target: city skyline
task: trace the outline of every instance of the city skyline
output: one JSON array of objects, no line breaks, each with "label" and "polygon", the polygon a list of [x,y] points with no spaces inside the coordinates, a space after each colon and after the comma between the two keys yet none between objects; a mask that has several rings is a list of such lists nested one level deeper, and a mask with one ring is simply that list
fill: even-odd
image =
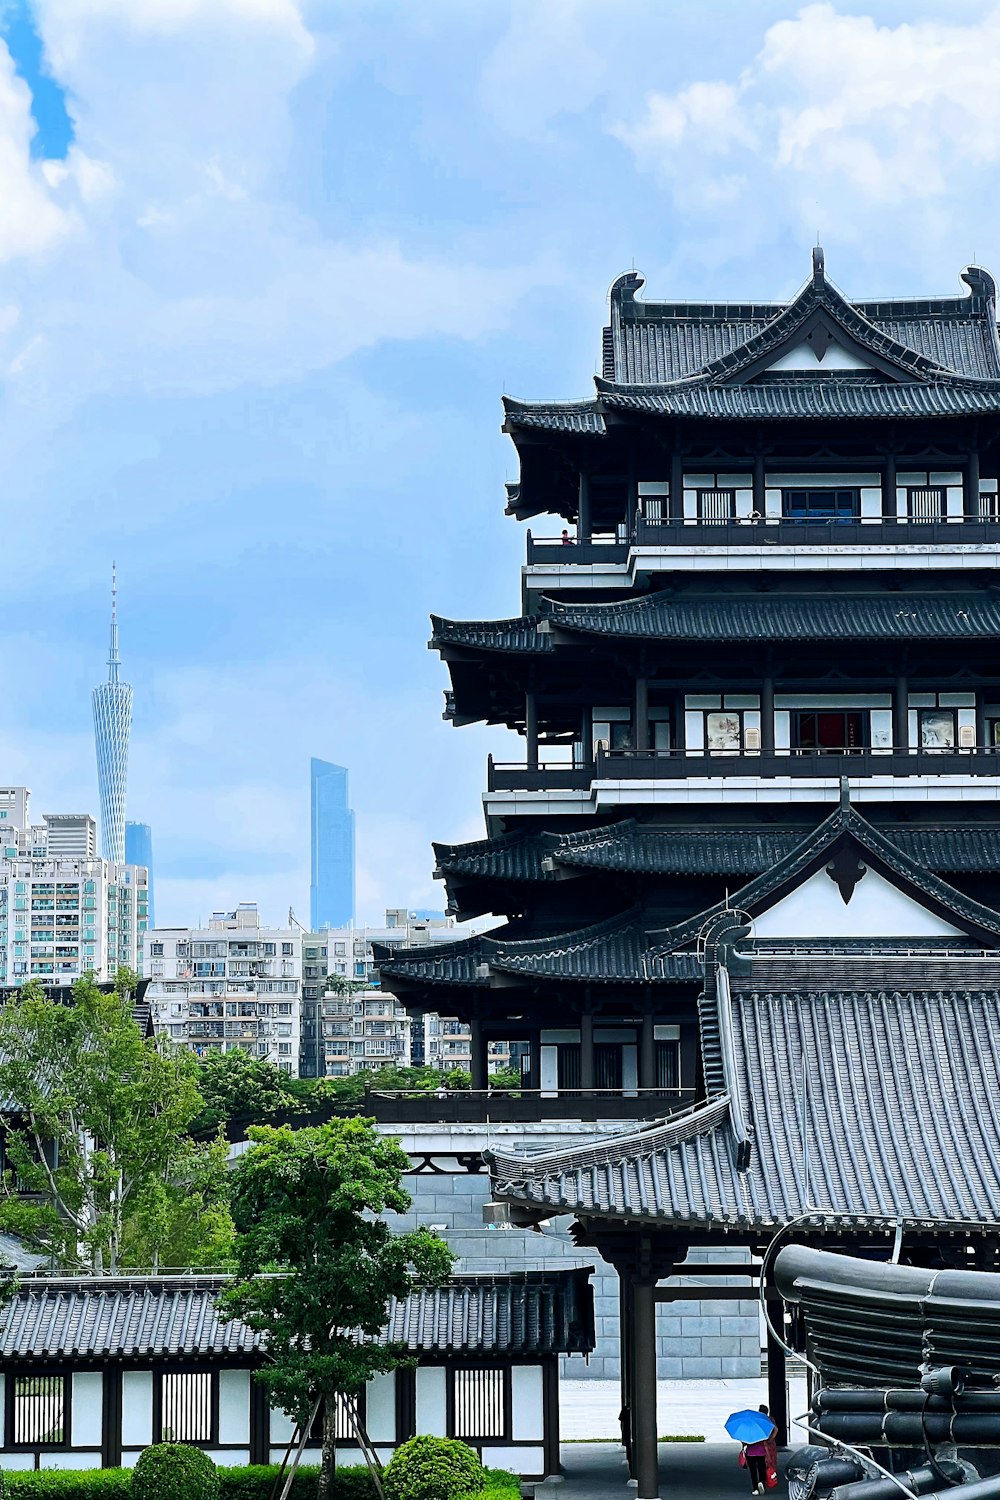
[{"label": "city skyline", "polygon": [[500,517],[518,466],[501,424],[501,394],[575,399],[590,388],[608,286],[634,263],[666,298],[762,300],[793,294],[818,230],[839,284],[875,296],[963,293],[955,270],[975,259],[1000,271],[1000,210],[980,183],[1000,149],[994,118],[999,11],[963,0],[893,4],[730,7],[725,28],[706,28],[702,5],[634,5],[635,25],[613,29],[597,4],[337,8],[292,0],[184,4],[38,0],[28,16],[40,63],[0,23],[6,211],[0,239],[0,445],[11,514],[6,651],[20,668],[16,706],[0,748],[8,777],[43,788],[49,805],[96,808],[89,699],[106,634],[103,584],[112,555],[127,586],[126,671],[135,688],[128,804],[156,830],[158,919],[182,921],[254,896],[272,919],[309,899],[305,760],[315,746],[351,769],[358,844],[356,916],[376,920],[386,905],[436,906],[431,841],[483,837],[480,794],[486,758],[518,760],[523,742],[497,726],[456,731],[440,718],[445,676],[425,647],[432,610],[457,618],[516,615],[524,526]]},{"label": "city skyline", "polygon": [[349,805],[349,772],[345,767],[314,757],[310,759],[310,849],[311,871],[310,894],[310,927],[312,931],[347,926],[354,922],[356,896],[355,873],[355,817]]}]

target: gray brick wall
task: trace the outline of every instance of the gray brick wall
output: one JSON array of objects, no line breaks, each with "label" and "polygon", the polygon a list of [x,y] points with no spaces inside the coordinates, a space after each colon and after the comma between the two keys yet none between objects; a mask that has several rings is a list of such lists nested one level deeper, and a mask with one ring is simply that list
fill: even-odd
[{"label": "gray brick wall", "polygon": [[[506,1227],[486,1228],[483,1223],[481,1206],[491,1198],[488,1174],[430,1173],[408,1176],[405,1181],[414,1201],[410,1213],[391,1220],[400,1230],[437,1224],[459,1259],[455,1269],[465,1273],[500,1273],[553,1266],[595,1266],[594,1285],[597,1347],[587,1363],[580,1357],[565,1358],[562,1365],[565,1378],[619,1378],[618,1274],[592,1251],[580,1251],[568,1237],[570,1218],[552,1220],[542,1232]],[[722,1301],[710,1297],[672,1302],[658,1307],[657,1328],[658,1374],[663,1378],[708,1378],[757,1376],[760,1372],[760,1335],[756,1300]],[[745,1259],[743,1251],[720,1252],[713,1250],[688,1259]]]}]

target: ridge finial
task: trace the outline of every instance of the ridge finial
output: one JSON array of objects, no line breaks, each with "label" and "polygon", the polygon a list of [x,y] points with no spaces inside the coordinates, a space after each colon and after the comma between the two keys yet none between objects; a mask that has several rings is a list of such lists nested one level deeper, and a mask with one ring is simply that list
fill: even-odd
[{"label": "ridge finial", "polygon": [[813,284],[818,286],[825,283],[825,254],[822,246],[818,242],[812,249],[812,276]]}]

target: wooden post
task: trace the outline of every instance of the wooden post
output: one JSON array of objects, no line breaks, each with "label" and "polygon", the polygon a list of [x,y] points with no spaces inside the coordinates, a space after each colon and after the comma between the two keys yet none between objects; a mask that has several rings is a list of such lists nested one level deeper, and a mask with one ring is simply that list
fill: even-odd
[{"label": "wooden post", "polygon": [[[767,1333],[767,1381],[769,1414],[777,1427],[776,1441],[780,1448],[788,1445],[788,1412],[786,1366],[786,1358],[784,1350],[768,1328]],[[771,1303],[770,1314],[772,1318],[781,1316],[780,1304]]]},{"label": "wooden post", "polygon": [[527,1037],[529,1052],[528,1086],[529,1090],[536,1091],[540,1089],[540,1029],[536,1027],[529,1031]]},{"label": "wooden post", "polygon": [[632,1314],[631,1280],[625,1269],[619,1267],[619,1323],[621,1402],[620,1421],[623,1445],[630,1477],[635,1478],[633,1393],[634,1389],[633,1357],[634,1353]]},{"label": "wooden post", "polygon": [[634,694],[634,743],[637,751],[646,751],[649,747],[648,679],[644,675],[635,677]]},{"label": "wooden post", "polygon": [[639,1089],[652,1089],[656,1087],[656,1059],[654,1019],[651,1013],[643,1013],[641,1024],[639,1055]]},{"label": "wooden post", "polygon": [[686,696],[682,691],[675,694],[672,730],[672,748],[682,752],[686,747]]},{"label": "wooden post", "polygon": [[580,1085],[583,1092],[593,1091],[596,1085],[595,1053],[594,1046],[594,1019],[592,1011],[583,1011],[580,1018],[581,1049],[580,1060]]},{"label": "wooden post", "polygon": [[532,690],[525,693],[525,729],[527,768],[534,770],[538,769],[538,732],[536,696]]},{"label": "wooden post", "polygon": [[583,542],[590,542],[592,533],[591,528],[590,477],[586,470],[581,469],[579,476],[577,529],[577,540]]},{"label": "wooden post", "polygon": [[580,765],[585,768],[593,766],[594,760],[593,727],[593,706],[586,706],[581,713],[581,746]]},{"label": "wooden post", "polygon": [[907,751],[909,746],[908,680],[905,675],[899,674],[894,685],[892,713],[893,725],[893,747],[900,751]]},{"label": "wooden post", "polygon": [[987,689],[981,688],[976,691],[975,712],[975,727],[976,748],[981,751],[988,748],[987,739],[986,703],[987,695]]},{"label": "wooden post", "polygon": [[980,457],[977,449],[972,449],[968,456],[966,468],[966,481],[964,495],[964,513],[967,518],[978,519],[980,510]]},{"label": "wooden post", "polygon": [[632,1280],[632,1335],[634,1351],[634,1368],[633,1415],[635,1477],[637,1481],[637,1500],[659,1500],[656,1358],[656,1316],[655,1283],[644,1278]]},{"label": "wooden post", "polygon": [[764,455],[762,451],[758,451],[754,454],[752,476],[752,509],[762,520],[766,513],[766,484]]},{"label": "wooden post", "polygon": [[668,516],[671,521],[682,522],[684,515],[683,492],[683,458],[680,452],[675,450],[671,457],[671,461],[668,504]]},{"label": "wooden post", "polygon": [[477,1091],[485,1091],[488,1086],[488,1050],[481,1019],[477,1016],[471,1020],[471,1088]]},{"label": "wooden post", "polygon": [[634,452],[630,455],[627,478],[626,517],[626,536],[631,540],[635,535],[638,510],[638,483],[635,457]]},{"label": "wooden post", "polygon": [[761,751],[765,754],[773,754],[775,750],[775,726],[774,685],[773,678],[769,675],[762,678],[760,698],[761,736]]},{"label": "wooden post", "polygon": [[884,457],[882,471],[881,512],[883,519],[895,520],[897,515],[897,475],[896,456],[894,452],[889,452]]}]

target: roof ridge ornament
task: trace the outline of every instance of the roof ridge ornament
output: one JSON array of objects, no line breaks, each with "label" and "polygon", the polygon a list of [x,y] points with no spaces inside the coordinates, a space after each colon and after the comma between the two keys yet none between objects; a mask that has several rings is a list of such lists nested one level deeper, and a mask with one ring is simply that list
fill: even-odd
[{"label": "roof ridge ornament", "polygon": [[818,244],[812,248],[812,283],[815,288],[825,287],[825,254],[822,246]]}]

